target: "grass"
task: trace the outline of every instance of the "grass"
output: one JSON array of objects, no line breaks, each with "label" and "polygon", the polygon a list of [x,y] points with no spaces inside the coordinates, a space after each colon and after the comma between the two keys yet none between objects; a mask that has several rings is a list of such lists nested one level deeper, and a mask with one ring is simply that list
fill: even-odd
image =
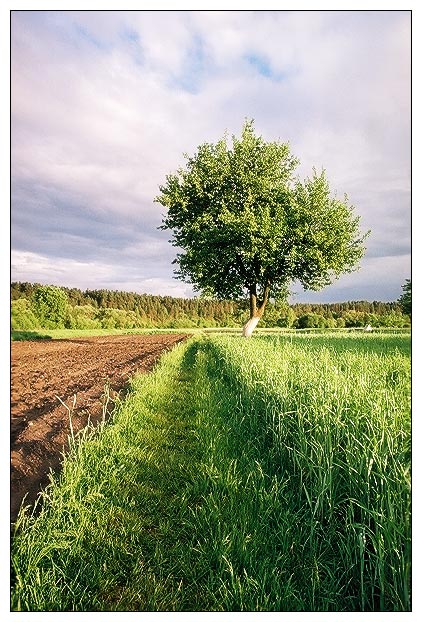
[{"label": "grass", "polygon": [[[293,513],[288,523],[296,525],[290,551],[300,553],[291,569],[298,610],[409,610],[410,542],[410,503],[409,480],[410,458],[410,366],[407,356],[409,341],[400,336],[371,337],[350,338],[303,336],[291,340],[262,337],[260,344],[221,341],[212,345],[218,367],[242,402],[243,417],[232,423],[242,438],[249,438],[266,475],[288,484],[285,500],[286,508]],[[243,455],[250,453],[243,447]]]},{"label": "grass", "polygon": [[62,475],[45,491],[43,507],[37,515],[21,511],[16,527],[12,555],[14,582],[11,610],[34,611],[140,610],[147,611],[410,611],[410,418],[409,414],[410,382],[409,337],[405,335],[290,335],[260,335],[249,341],[229,335],[193,338],[164,356],[154,373],[134,379],[129,397],[118,404],[112,421],[74,441],[72,454],[65,461]]},{"label": "grass", "polygon": [[134,334],[139,335],[162,334],[178,334],[182,333],[196,335],[211,333],[234,333],[239,334],[241,331],[241,327],[237,328],[192,328],[162,329],[158,328],[132,329],[34,329],[30,331],[26,330],[11,330],[11,341],[41,340],[46,339],[65,339],[89,337],[96,337],[116,335],[123,335]]},{"label": "grass", "polygon": [[24,330],[17,331],[11,331],[11,341],[27,341],[44,340],[48,340],[53,338],[49,333],[49,331],[42,330],[34,330],[30,331]]},{"label": "grass", "polygon": [[196,329],[107,329],[43,329],[35,330],[30,331],[16,330],[11,330],[11,341],[18,341],[40,339],[64,339],[88,337],[97,337],[113,335],[142,334],[157,334],[186,333],[190,334],[195,332]]},{"label": "grass", "polygon": [[[17,341],[52,339],[64,339],[116,335],[139,334],[175,334],[183,333],[195,335],[210,334],[241,334],[241,326],[237,328],[230,327],[192,328],[162,329],[158,328],[144,329],[46,329],[20,330],[11,330],[11,341]],[[291,328],[263,328],[259,327],[254,334],[261,335],[265,334],[274,335],[282,335],[289,334],[304,335],[309,334],[332,335],[336,334],[341,336],[353,334],[359,335],[364,330],[360,328],[318,329],[303,329],[299,330]],[[373,330],[372,335],[383,334],[402,334],[408,337],[409,333],[409,328],[378,328]]]},{"label": "grass", "polygon": [[[18,520],[15,544],[17,552],[13,558],[16,577],[16,588],[12,602],[16,610],[57,610],[150,609],[152,602],[165,609],[171,582],[165,564],[169,549],[180,546],[173,539],[170,531],[180,511],[177,499],[192,475],[195,443],[190,430],[189,413],[177,403],[182,377],[178,378],[178,367],[182,353],[177,347],[156,370],[153,375],[140,377],[133,381],[131,395],[117,407],[112,425],[106,425],[74,445],[72,455],[65,461],[62,476],[45,492],[42,512],[35,518],[23,512]],[[137,586],[139,576],[143,577],[141,589],[130,588],[131,583]]]}]

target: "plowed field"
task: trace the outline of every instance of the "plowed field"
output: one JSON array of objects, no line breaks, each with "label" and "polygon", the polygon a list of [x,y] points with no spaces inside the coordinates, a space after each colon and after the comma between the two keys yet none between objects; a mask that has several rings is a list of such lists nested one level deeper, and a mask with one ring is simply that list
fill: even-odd
[{"label": "plowed field", "polygon": [[59,468],[63,452],[67,449],[70,431],[69,410],[72,410],[72,424],[74,432],[81,430],[89,421],[96,423],[109,414],[113,406],[113,398],[125,388],[129,379],[134,373],[150,371],[163,352],[169,350],[177,343],[186,339],[187,335],[163,334],[159,335],[129,335],[56,340],[12,342],[11,354],[11,521],[15,520],[23,498],[27,494],[25,503],[32,504],[41,488],[47,483],[49,470]]}]

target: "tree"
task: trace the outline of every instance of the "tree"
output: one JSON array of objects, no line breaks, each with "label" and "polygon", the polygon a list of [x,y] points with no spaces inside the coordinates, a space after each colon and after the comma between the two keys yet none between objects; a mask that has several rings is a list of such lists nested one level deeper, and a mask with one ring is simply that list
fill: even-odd
[{"label": "tree", "polygon": [[37,287],[33,294],[33,306],[35,314],[39,319],[43,328],[62,328],[67,314],[68,297],[64,290],[58,287],[46,285]]},{"label": "tree", "polygon": [[324,328],[326,324],[325,318],[322,315],[312,312],[308,314],[302,315],[296,320],[296,324],[297,328]]},{"label": "tree", "polygon": [[411,279],[406,279],[405,283],[402,287],[403,292],[398,301],[402,309],[404,314],[411,316],[412,307],[411,292]]},{"label": "tree", "polygon": [[29,300],[25,298],[18,298],[20,299],[11,300],[11,330],[30,330],[39,327],[39,321],[34,314]]},{"label": "tree", "polygon": [[173,235],[172,244],[181,249],[173,263],[177,263],[176,277],[192,284],[194,289],[218,298],[238,300],[249,297],[249,318],[242,333],[249,337],[262,316],[269,299],[286,299],[290,282],[300,281],[305,289],[320,289],[345,272],[354,271],[364,253],[363,237],[359,232],[359,217],[355,217],[346,196],[343,201],[331,197],[324,170],[318,175],[314,168],[313,176],[302,182],[292,178],[299,161],[291,155],[289,145],[278,142],[266,142],[254,132],[253,121],[246,120],[240,138],[232,137],[232,147],[228,145],[227,134],[215,144],[203,143],[193,157],[186,156],[186,167],[166,177],[166,183],[159,188],[161,193],[155,200],[168,209],[160,229],[172,229]]}]

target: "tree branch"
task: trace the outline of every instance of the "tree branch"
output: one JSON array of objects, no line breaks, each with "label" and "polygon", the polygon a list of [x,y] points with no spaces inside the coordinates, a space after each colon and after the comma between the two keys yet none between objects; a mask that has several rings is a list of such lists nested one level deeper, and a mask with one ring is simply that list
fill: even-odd
[{"label": "tree branch", "polygon": [[270,280],[266,279],[264,286],[264,288],[262,300],[258,300],[258,307],[256,311],[259,315],[260,317],[263,315],[264,311],[269,299],[269,296],[271,287]]}]

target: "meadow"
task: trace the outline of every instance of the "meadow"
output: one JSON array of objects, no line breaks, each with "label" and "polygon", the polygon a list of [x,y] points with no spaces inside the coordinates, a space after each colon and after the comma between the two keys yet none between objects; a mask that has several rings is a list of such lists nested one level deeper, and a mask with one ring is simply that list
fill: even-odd
[{"label": "meadow", "polygon": [[411,603],[410,469],[411,465],[410,370],[410,334],[341,333],[292,333],[258,334],[248,341],[236,335],[196,335],[163,356],[152,374],[133,377],[128,395],[116,404],[112,420],[71,438],[72,450],[33,510],[21,510],[12,538],[12,611],[410,611]]}]

